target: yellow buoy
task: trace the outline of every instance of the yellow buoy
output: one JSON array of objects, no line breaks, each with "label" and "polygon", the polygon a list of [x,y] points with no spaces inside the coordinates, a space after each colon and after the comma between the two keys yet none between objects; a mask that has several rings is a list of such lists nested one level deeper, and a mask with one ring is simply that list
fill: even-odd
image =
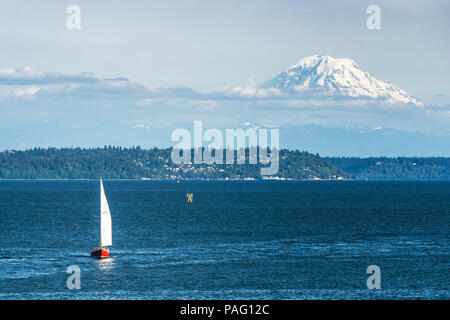
[{"label": "yellow buoy", "polygon": [[192,204],[193,202],[193,194],[189,194],[188,192],[187,197],[187,203],[190,204],[188,203]]}]

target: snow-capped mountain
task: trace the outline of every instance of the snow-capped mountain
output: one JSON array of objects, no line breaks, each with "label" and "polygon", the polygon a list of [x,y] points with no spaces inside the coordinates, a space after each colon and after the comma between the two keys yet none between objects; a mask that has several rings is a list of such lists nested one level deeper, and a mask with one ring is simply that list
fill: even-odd
[{"label": "snow-capped mountain", "polygon": [[344,96],[355,97],[366,97],[387,99],[390,103],[412,103],[420,106],[424,104],[419,101],[406,92],[395,85],[378,80],[366,72],[360,69],[353,60],[345,58],[335,58],[328,56],[314,55],[301,60],[296,64],[281,72],[260,87],[264,89],[273,88],[282,91],[301,92],[307,89],[312,89],[323,90],[330,93]]}]

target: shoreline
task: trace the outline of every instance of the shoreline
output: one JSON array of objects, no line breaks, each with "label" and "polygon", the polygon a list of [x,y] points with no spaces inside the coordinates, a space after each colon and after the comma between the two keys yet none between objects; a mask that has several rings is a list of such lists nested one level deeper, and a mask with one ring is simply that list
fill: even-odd
[{"label": "shoreline", "polygon": [[[270,179],[272,178],[260,179],[160,179],[140,178],[134,179],[130,178],[118,179],[115,178],[111,179],[106,178],[102,178],[103,181],[178,181],[238,181],[357,181],[354,179],[302,179],[282,178],[278,178]],[[29,179],[25,178],[21,179],[6,179],[0,178],[0,181],[97,181],[101,178],[95,179],[86,178],[76,179],[49,179],[45,178],[39,179]],[[365,181],[364,179],[359,181]]]}]

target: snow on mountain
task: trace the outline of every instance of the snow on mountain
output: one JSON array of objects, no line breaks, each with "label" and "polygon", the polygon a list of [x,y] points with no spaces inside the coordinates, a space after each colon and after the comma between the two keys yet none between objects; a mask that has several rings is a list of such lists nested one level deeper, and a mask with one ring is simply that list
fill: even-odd
[{"label": "snow on mountain", "polygon": [[424,105],[405,91],[392,84],[378,80],[366,72],[360,69],[354,61],[346,58],[339,59],[327,56],[314,55],[301,60],[296,64],[281,72],[259,88],[266,89],[273,88],[285,92],[301,92],[307,89],[315,89],[339,95],[353,97],[366,97],[387,99],[391,103],[412,103],[420,106]]}]

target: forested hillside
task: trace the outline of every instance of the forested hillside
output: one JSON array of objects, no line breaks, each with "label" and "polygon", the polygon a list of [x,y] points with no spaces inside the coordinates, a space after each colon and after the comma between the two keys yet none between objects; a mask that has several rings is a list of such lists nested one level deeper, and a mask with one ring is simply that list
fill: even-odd
[{"label": "forested hillside", "polygon": [[[100,177],[114,179],[252,179],[268,178],[261,176],[260,170],[264,165],[248,164],[248,149],[247,152],[247,164],[220,165],[198,164],[190,164],[176,165],[171,160],[171,148],[162,149],[156,148],[150,149],[113,147],[109,147],[89,149],[73,148],[38,148],[22,151],[15,151],[9,150],[0,152],[0,179],[96,179]],[[293,179],[358,179],[381,180],[450,180],[450,158],[439,157],[433,158],[408,158],[404,157],[394,158],[379,157],[369,158],[322,157],[303,151],[293,151],[282,149],[280,153],[279,172],[272,178]]]},{"label": "forested hillside", "polygon": [[[170,160],[171,148],[161,149],[155,148],[147,150],[139,148],[105,147],[92,149],[70,148],[59,149],[55,148],[37,148],[24,151],[5,151],[0,153],[0,179],[96,179],[100,177],[115,179],[139,179],[143,178],[154,179],[259,179],[263,178],[260,174],[261,165],[247,164],[222,165],[192,164],[176,165]],[[335,179],[348,176],[319,156],[304,152],[284,150],[280,150],[280,168],[275,177],[297,179]]]},{"label": "forested hillside", "polygon": [[419,158],[400,157],[394,158],[381,157],[361,158],[349,157],[351,158],[336,157],[324,158],[337,167],[349,174],[352,179],[387,180],[450,180],[450,158],[441,157]]}]

